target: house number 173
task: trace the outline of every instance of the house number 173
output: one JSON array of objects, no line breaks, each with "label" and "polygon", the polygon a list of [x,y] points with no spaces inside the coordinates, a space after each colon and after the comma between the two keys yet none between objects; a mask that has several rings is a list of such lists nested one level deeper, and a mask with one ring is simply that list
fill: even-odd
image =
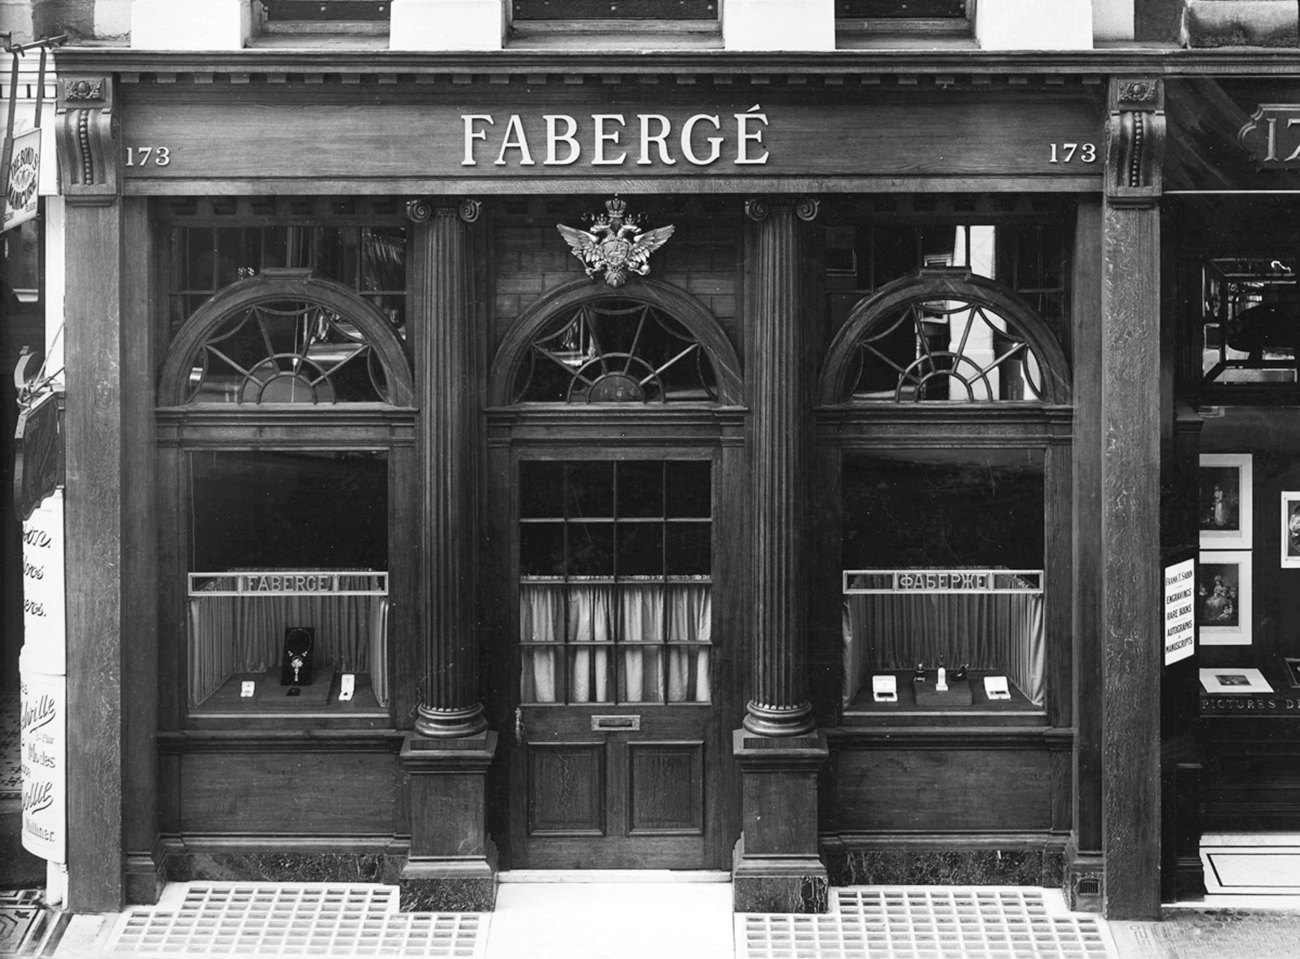
[{"label": "house number 173", "polygon": [[167,166],[171,163],[170,148],[165,146],[126,147],[126,167],[140,167],[148,165],[151,161],[156,166]]},{"label": "house number 173", "polygon": [[1095,143],[1080,143],[1068,142],[1058,143],[1052,142],[1050,146],[1050,163],[1069,163],[1075,161],[1086,163],[1093,163],[1097,159]]}]

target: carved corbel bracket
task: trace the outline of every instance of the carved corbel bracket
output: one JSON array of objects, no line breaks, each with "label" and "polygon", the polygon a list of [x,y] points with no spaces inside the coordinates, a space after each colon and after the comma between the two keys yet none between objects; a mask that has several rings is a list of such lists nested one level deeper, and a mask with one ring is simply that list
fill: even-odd
[{"label": "carved corbel bracket", "polygon": [[60,77],[58,93],[56,135],[62,193],[70,203],[109,204],[121,193],[120,140],[120,122],[114,110],[114,80],[109,76],[73,76]]},{"label": "carved corbel bracket", "polygon": [[407,202],[407,216],[410,221],[417,224],[430,222],[435,216],[455,216],[468,224],[476,222],[482,213],[481,201],[470,198],[457,200],[450,197],[443,198],[424,198],[412,199]]},{"label": "carved corbel bracket", "polygon": [[1112,79],[1110,89],[1110,111],[1106,126],[1106,196],[1113,206],[1153,206],[1163,191],[1163,163],[1166,133],[1163,84],[1158,78]]}]

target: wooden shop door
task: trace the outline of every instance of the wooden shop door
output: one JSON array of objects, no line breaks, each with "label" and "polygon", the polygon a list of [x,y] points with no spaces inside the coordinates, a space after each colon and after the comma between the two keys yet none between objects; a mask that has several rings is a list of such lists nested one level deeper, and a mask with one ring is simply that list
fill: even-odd
[{"label": "wooden shop door", "polygon": [[711,461],[675,460],[520,462],[517,703],[511,762],[511,844],[516,868],[720,868],[723,858],[719,813],[709,805],[717,797],[724,739],[715,705],[713,618]]}]

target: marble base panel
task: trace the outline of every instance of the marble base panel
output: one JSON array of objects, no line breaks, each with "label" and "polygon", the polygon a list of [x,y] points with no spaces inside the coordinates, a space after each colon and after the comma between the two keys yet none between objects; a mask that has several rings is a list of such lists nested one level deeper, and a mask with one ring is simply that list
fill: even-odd
[{"label": "marble base panel", "polygon": [[495,877],[443,877],[439,878],[401,878],[400,883],[400,909],[405,912],[435,911],[440,912],[487,912],[495,910],[496,882]]},{"label": "marble base panel", "polygon": [[829,895],[828,882],[826,876],[806,876],[752,877],[734,876],[733,881],[733,911],[740,913],[824,913],[829,909]]},{"label": "marble base panel", "polygon": [[397,885],[405,861],[404,857],[381,854],[263,852],[169,852],[163,863],[168,881],[254,882],[365,882]]},{"label": "marble base panel", "polygon": [[1050,850],[1009,850],[987,849],[952,850],[873,850],[826,851],[823,855],[832,885],[1020,885],[1059,888],[1063,883],[1065,859],[1062,852]]}]

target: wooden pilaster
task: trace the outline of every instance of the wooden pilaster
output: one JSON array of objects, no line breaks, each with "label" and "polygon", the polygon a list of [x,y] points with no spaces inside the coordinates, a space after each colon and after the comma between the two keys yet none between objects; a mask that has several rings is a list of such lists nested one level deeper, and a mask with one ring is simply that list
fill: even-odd
[{"label": "wooden pilaster", "polygon": [[117,169],[112,79],[108,77],[60,77],[57,135],[66,217],[67,276],[65,297],[66,501],[67,744],[68,908],[79,913],[119,911],[123,901],[123,723],[122,694],[123,540],[123,400],[122,285],[124,215]]},{"label": "wooden pilaster", "polygon": [[1102,902],[1108,919],[1154,919],[1160,916],[1160,698],[1162,586],[1160,540],[1160,441],[1161,433],[1159,200],[1164,132],[1163,91],[1158,79],[1111,81],[1102,233],[1103,245],[1100,428],[1100,520],[1102,571],[1100,618],[1102,644]]},{"label": "wooden pilaster", "polygon": [[1076,217],[1072,303],[1074,356],[1073,491],[1072,511],[1073,545],[1073,689],[1075,738],[1072,775],[1073,811],[1066,888],[1071,908],[1087,911],[1101,911],[1102,797],[1102,632],[1100,623],[1102,579],[1101,492],[1102,302],[1102,197],[1081,197]]},{"label": "wooden pilaster", "polygon": [[751,696],[743,726],[754,734],[789,737],[809,732],[815,725],[807,689],[807,649],[806,478],[810,463],[809,380],[806,352],[805,288],[802,280],[803,224],[816,216],[815,200],[749,200],[745,210],[756,223],[747,257],[751,271],[750,329],[747,367],[751,416],[751,544],[754,605]]},{"label": "wooden pilaster", "polygon": [[471,200],[457,206],[436,206],[422,200],[407,205],[414,226],[415,281],[413,319],[417,390],[420,411],[417,445],[420,473],[424,478],[420,515],[421,554],[420,627],[424,645],[424,684],[415,727],[418,734],[438,739],[480,734],[488,727],[478,695],[475,601],[474,530],[477,451],[473,338],[470,334],[468,305],[469,243],[467,224],[478,217],[478,204]]}]

